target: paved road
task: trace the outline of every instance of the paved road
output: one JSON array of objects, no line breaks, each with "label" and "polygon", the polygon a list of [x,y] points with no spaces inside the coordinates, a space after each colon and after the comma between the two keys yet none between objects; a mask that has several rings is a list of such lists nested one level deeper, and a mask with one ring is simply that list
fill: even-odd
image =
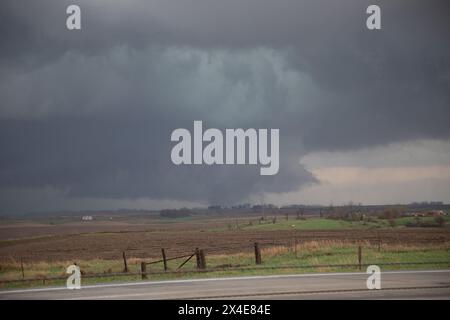
[{"label": "paved road", "polygon": [[440,270],[430,271],[425,270],[421,271],[401,271],[383,272],[381,278],[382,290],[367,290],[366,285],[367,273],[336,273],[243,277],[185,280],[163,281],[154,281],[88,286],[84,286],[79,290],[70,290],[60,287],[55,288],[20,290],[0,291],[0,299],[217,299],[221,298],[226,299],[450,299],[450,270]]}]

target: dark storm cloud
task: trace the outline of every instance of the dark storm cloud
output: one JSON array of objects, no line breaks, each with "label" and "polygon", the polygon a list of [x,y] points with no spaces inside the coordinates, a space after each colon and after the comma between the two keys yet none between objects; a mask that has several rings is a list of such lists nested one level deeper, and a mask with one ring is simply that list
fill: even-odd
[{"label": "dark storm cloud", "polygon": [[[69,196],[111,198],[144,197],[167,199],[207,200],[212,203],[227,203],[265,192],[289,192],[316,179],[297,162],[301,155],[314,150],[346,150],[420,138],[448,139],[450,132],[450,81],[449,6],[446,1],[393,1],[379,2],[382,8],[382,31],[368,31],[365,27],[367,1],[270,1],[258,0],[236,1],[98,1],[3,1],[0,16],[0,34],[2,41],[0,56],[0,93],[2,98],[0,110],[0,188],[39,188],[47,186],[67,190]],[[281,128],[280,173],[272,177],[260,177],[256,167],[175,167],[170,160],[170,132],[177,127],[191,128],[193,120],[204,120],[205,126],[223,129],[236,127]],[[83,31],[68,32],[65,28],[65,8],[72,3],[81,4]]]},{"label": "dark storm cloud", "polygon": [[[152,47],[140,50],[130,49],[122,46],[110,51],[104,56],[85,57],[79,53],[67,55],[57,62],[30,73],[26,76],[11,77],[10,82],[3,86],[3,95],[9,104],[3,109],[4,118],[0,120],[0,141],[5,151],[0,158],[2,163],[1,180],[4,186],[14,188],[51,186],[66,190],[68,196],[117,198],[146,196],[159,199],[200,200],[206,199],[214,203],[229,203],[253,194],[264,192],[286,192],[296,188],[299,182],[311,182],[315,179],[298,164],[298,157],[292,158],[299,150],[291,151],[287,142],[281,144],[281,169],[278,175],[271,177],[260,177],[258,167],[218,167],[174,166],[170,158],[171,147],[170,136],[172,129],[183,127],[192,130],[193,120],[202,119],[205,126],[223,129],[236,125],[244,127],[266,127],[272,103],[279,104],[284,110],[287,106],[284,100],[294,95],[286,90],[277,72],[283,72],[279,54],[264,49],[241,52],[205,52],[186,48],[161,49]],[[24,105],[22,101],[35,101],[32,105]],[[20,91],[21,95],[10,93]]]}]

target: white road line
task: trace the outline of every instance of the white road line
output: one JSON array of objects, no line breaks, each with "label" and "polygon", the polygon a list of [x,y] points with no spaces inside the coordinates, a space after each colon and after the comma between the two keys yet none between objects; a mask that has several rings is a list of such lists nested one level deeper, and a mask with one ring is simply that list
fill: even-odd
[{"label": "white road line", "polygon": [[[136,286],[145,285],[173,284],[215,281],[250,280],[268,279],[287,278],[313,277],[332,276],[341,276],[364,275],[368,275],[364,272],[347,272],[345,273],[318,273],[298,274],[278,275],[256,276],[233,277],[213,278],[190,279],[178,280],[147,281],[142,282],[118,283],[92,285],[82,286],[80,290],[100,288]],[[24,293],[54,291],[69,290],[65,287],[52,287],[48,288],[24,289],[0,291],[0,295],[4,294],[19,293]],[[431,273],[448,273],[450,270],[416,270],[394,271],[385,271],[381,274],[408,274]]]},{"label": "white road line", "polygon": [[[93,296],[69,298],[65,298],[61,300],[94,300],[96,299],[101,300],[106,299],[104,300],[109,300],[117,298],[127,298],[136,297],[147,296],[150,294],[148,293],[138,293],[134,294],[125,294],[111,295],[97,296]],[[153,298],[156,300],[160,299],[162,298]],[[185,298],[188,299],[190,298]]]},{"label": "white road line", "polygon": [[[301,295],[323,295],[340,293],[338,294],[347,294],[357,292],[373,294],[379,293],[383,291],[383,295],[387,291],[397,291],[420,290],[429,290],[429,287],[422,288],[410,287],[412,288],[405,287],[403,288],[384,288],[381,290],[372,290],[366,289],[363,291],[359,289],[351,290],[353,289],[348,289],[341,291],[338,289],[334,290],[310,291],[301,292],[303,291],[280,292],[266,292],[261,294],[257,293],[257,294],[251,292],[246,294],[233,294],[213,296],[203,295],[205,296],[185,296],[180,298],[183,299],[224,299],[236,297],[252,297],[256,296],[260,297],[265,296],[278,296]],[[119,298],[125,299],[126,298],[147,297],[147,299],[161,300],[168,299],[160,296],[151,298],[149,293],[136,293],[132,294],[125,294],[88,296],[60,299],[63,300],[109,300]],[[440,290],[444,288],[436,288]],[[180,299],[179,296],[175,299]]]}]

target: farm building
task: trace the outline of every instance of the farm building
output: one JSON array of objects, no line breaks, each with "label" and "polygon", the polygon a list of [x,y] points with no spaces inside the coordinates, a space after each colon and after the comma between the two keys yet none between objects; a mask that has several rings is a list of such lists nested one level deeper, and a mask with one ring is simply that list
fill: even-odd
[{"label": "farm building", "polygon": [[423,212],[415,213],[414,216],[419,217],[440,217],[445,215],[444,211],[442,210],[432,210],[434,211]]}]

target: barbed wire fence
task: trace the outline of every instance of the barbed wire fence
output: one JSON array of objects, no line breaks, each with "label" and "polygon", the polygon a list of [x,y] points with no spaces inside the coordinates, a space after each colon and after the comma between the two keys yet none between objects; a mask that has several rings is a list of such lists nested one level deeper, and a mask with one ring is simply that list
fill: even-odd
[{"label": "barbed wire fence", "polygon": [[[361,239],[353,241],[355,263],[332,263],[272,265],[266,264],[273,255],[265,252],[280,246],[283,253],[292,253],[296,259],[304,259],[303,252],[299,252],[302,248],[301,243],[295,238],[287,240],[283,239],[265,240],[251,243],[239,244],[234,243],[229,246],[194,248],[190,251],[170,256],[166,248],[161,248],[161,259],[132,258],[140,268],[135,271],[130,271],[129,260],[133,252],[142,250],[138,248],[129,248],[123,251],[117,250],[108,250],[109,254],[114,253],[118,258],[114,261],[123,260],[123,268],[121,272],[111,272],[96,273],[83,270],[83,265],[79,265],[82,271],[83,278],[135,277],[144,280],[163,275],[171,275],[178,276],[223,271],[236,272],[254,270],[305,270],[330,269],[356,270],[361,271],[363,267],[375,264],[381,267],[418,266],[424,265],[433,266],[450,266],[450,261],[446,260],[426,261],[406,261],[398,262],[376,261],[365,261],[364,254],[365,249],[375,250],[382,254],[383,244],[382,239]],[[67,279],[67,275],[55,276],[26,277],[26,265],[21,258],[19,272],[22,277],[14,279],[0,279],[0,284],[28,282],[40,282],[44,284],[54,281]],[[241,265],[226,264],[214,265],[208,262],[208,258],[217,255],[227,255],[232,256],[238,254],[245,254],[247,264]],[[250,255],[254,255],[254,263],[249,263]],[[169,268],[169,262],[175,263]],[[304,239],[302,243],[308,243]]]}]

